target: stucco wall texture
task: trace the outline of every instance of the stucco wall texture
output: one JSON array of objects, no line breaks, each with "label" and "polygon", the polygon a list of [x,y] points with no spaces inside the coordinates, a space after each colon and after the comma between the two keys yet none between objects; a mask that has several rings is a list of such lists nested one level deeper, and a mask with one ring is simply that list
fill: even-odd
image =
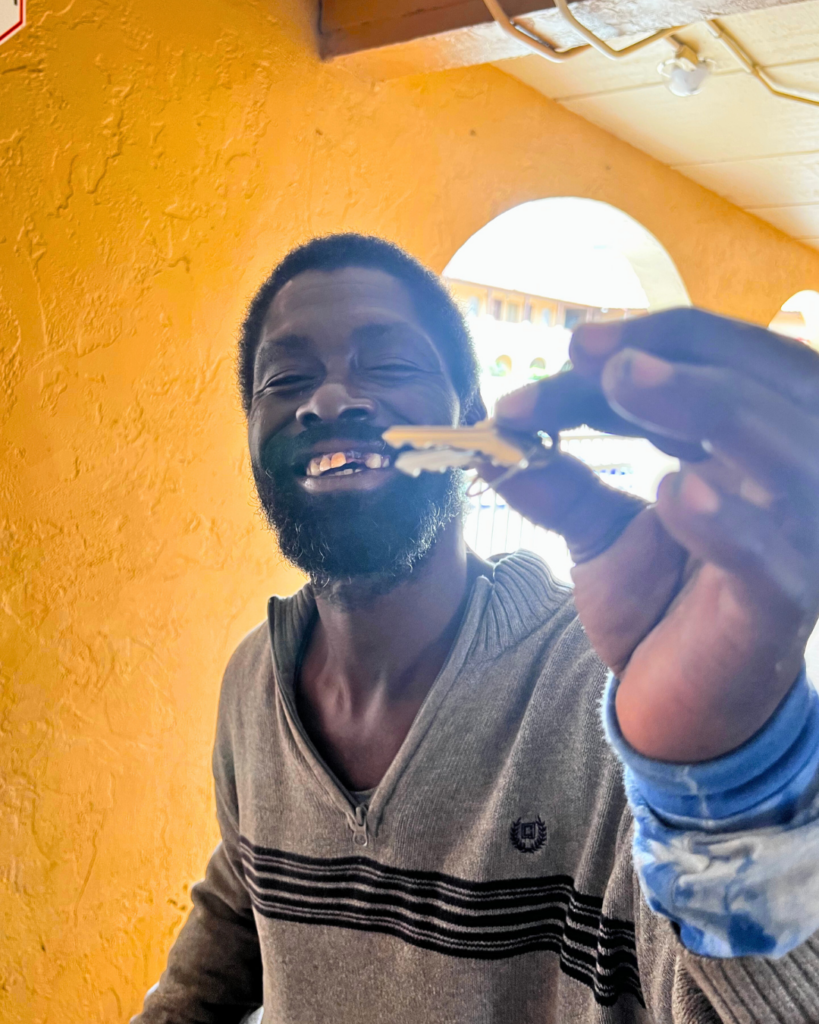
[{"label": "stucco wall texture", "polygon": [[819,256],[489,67],[375,84],[319,64],[313,56],[309,8],[267,0],[122,0],[31,0],[28,28],[0,49],[0,324],[0,594],[0,1021],[10,1024],[126,1021],[157,976],[216,836],[208,761],[221,671],[236,640],[263,616],[268,593],[293,591],[300,580],[281,561],[254,511],[241,417],[233,386],[234,337],[244,305],[264,274],[289,246],[315,233],[353,228],[388,235],[440,270],[461,243],[492,216],[521,201],[552,195],[583,195],[619,205],[655,233],[676,260],[694,302],[766,322],[787,296],[819,281]]}]

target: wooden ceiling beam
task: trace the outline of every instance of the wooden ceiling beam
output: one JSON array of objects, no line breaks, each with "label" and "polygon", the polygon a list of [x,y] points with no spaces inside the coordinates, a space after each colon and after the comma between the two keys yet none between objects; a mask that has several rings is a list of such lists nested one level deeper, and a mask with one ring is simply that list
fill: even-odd
[{"label": "wooden ceiling beam", "polygon": [[[501,30],[481,0],[325,0],[320,6],[318,39],[321,58],[373,79],[384,79],[479,64],[523,55],[530,51]],[[602,38],[611,39],[648,33],[675,25],[690,24],[707,18],[742,13],[801,0],[617,0],[577,0],[571,5],[578,18]],[[562,49],[584,42],[554,7],[553,0],[505,0],[503,9]]]}]

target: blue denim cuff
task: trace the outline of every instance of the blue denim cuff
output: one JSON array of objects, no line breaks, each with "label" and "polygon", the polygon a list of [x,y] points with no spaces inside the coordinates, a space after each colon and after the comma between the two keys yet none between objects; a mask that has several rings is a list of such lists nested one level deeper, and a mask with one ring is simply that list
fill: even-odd
[{"label": "blue denim cuff", "polygon": [[770,719],[756,734],[735,750],[721,757],[694,764],[681,764],[657,761],[639,754],[624,740],[617,719],[615,703],[618,681],[612,675],[607,684],[603,706],[603,722],[607,737],[626,768],[628,789],[634,785],[651,809],[669,824],[687,830],[736,830],[783,823],[814,795],[819,784],[819,694],[809,682],[804,669]]}]

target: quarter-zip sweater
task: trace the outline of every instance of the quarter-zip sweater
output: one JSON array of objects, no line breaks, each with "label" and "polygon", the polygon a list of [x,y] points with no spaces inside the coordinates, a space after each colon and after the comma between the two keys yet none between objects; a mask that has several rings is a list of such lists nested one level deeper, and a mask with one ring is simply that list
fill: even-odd
[{"label": "quarter-zip sweater", "polygon": [[294,684],[298,652],[316,609],[309,586],[290,598],[271,598],[268,620],[243,639],[227,667],[222,688],[213,765],[222,841],[193,894],[194,910],[171,951],[167,970],[136,1021],[140,1024],[228,1024],[263,1003],[265,1024],[626,1024],[766,1024],[819,1022],[819,945],[814,937],[774,962],[763,958],[709,959],[686,950],[671,919],[649,908],[641,892],[632,855],[634,820],[626,798],[620,761],[602,733],[599,708],[607,677],[577,618],[569,589],[555,583],[541,559],[519,552],[476,581],[457,639],[393,763],[365,804],[345,789],[319,756],[297,716]]}]

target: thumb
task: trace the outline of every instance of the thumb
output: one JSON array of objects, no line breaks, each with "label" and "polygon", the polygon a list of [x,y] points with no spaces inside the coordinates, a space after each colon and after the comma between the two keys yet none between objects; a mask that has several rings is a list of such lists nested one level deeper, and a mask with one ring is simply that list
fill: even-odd
[{"label": "thumb", "polygon": [[543,431],[554,435],[562,431],[585,425],[593,429],[621,436],[645,437],[656,447],[668,454],[687,461],[698,461],[707,456],[701,445],[657,435],[623,418],[612,409],[598,383],[582,377],[574,370],[568,370],[529,385],[503,396],[497,402],[494,415],[498,426],[516,432],[531,434]]},{"label": "thumb", "polygon": [[[586,562],[600,554],[613,544],[632,520],[647,504],[643,500],[612,488],[603,483],[589,467],[570,456],[558,452],[545,464],[520,471],[498,486],[497,490],[515,510],[532,522],[564,535],[575,563]],[[504,470],[487,463],[481,466],[480,474],[490,484],[502,475]]]}]

